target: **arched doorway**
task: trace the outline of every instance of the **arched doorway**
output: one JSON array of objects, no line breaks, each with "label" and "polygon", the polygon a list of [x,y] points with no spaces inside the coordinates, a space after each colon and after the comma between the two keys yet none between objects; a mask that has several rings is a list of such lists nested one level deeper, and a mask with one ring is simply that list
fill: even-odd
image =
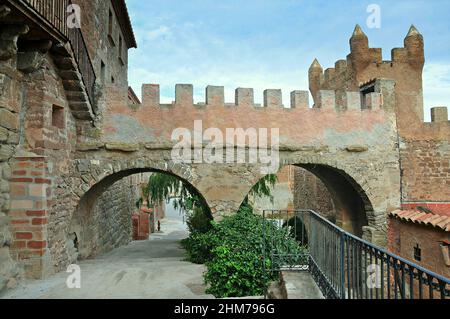
[{"label": "arched doorway", "polygon": [[[171,172],[150,168],[139,168],[137,169],[130,169],[109,175],[91,187],[80,199],[71,219],[66,242],[69,260],[73,262],[79,259],[93,258],[98,255],[127,244],[131,241],[132,231],[132,213],[139,209],[138,205],[141,198],[141,186],[148,183],[148,175],[157,173],[173,177],[181,183],[189,185],[189,189],[195,192],[205,207],[209,207],[203,195],[191,184],[185,179]],[[136,181],[136,177],[140,177],[140,180]]]}]

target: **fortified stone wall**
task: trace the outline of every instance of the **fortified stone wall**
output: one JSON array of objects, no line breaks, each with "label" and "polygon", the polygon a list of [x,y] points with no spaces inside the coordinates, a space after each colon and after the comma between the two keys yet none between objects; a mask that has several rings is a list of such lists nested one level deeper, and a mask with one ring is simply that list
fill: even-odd
[{"label": "fortified stone wall", "polygon": [[439,107],[432,109],[432,123],[424,123],[424,111],[422,73],[425,62],[424,39],[417,29],[412,25],[404,41],[404,47],[392,49],[391,61],[382,61],[382,49],[369,47],[369,40],[358,25],[350,40],[351,51],[346,60],[340,60],[336,62],[335,68],[330,68],[324,71],[316,59],[309,69],[310,89],[318,105],[319,91],[329,89],[337,91],[338,96],[342,90],[360,90],[363,101],[369,99],[369,95],[374,89],[373,79],[380,78],[388,78],[395,81],[395,109],[399,138],[400,157],[402,173],[402,204],[405,209],[421,206],[431,208],[436,213],[449,214],[450,198],[449,188],[450,172],[449,168],[450,148],[450,125],[447,108]]},{"label": "fortified stone wall", "polygon": [[[399,205],[397,194],[400,175],[397,170],[399,165],[395,116],[394,82],[386,79],[375,80],[376,86],[362,101],[360,93],[347,91],[340,95],[346,99],[338,99],[337,92],[330,90],[318,91],[318,102],[314,108],[309,108],[308,91],[294,91],[291,95],[291,108],[284,108],[280,90],[266,90],[264,106],[254,104],[252,89],[237,89],[235,103],[224,103],[224,88],[209,86],[206,90],[206,103],[193,104],[193,85],[177,85],[175,91],[175,101],[170,105],[159,104],[159,85],[143,85],[143,103],[138,107],[127,107],[128,96],[116,90],[114,86],[108,87],[108,98],[102,138],[96,140],[87,138],[77,144],[78,159],[103,159],[103,177],[117,172],[115,166],[121,161],[127,161],[145,170],[145,163],[153,163],[150,167],[159,169],[161,161],[166,161],[163,170],[179,172],[203,194],[216,218],[233,213],[239,206],[251,187],[262,177],[261,172],[254,174],[262,165],[229,163],[215,164],[194,162],[186,165],[174,165],[171,151],[178,142],[173,140],[172,134],[176,129],[185,128],[191,137],[202,132],[207,135],[209,127],[217,129],[225,135],[227,128],[241,128],[248,137],[259,130],[279,129],[281,166],[292,164],[306,167],[310,170],[333,167],[323,177],[335,189],[334,198],[340,198],[338,204],[341,215],[357,207],[369,216],[366,221],[358,216],[344,216],[348,223],[344,226],[353,227],[353,221],[358,219],[357,233],[362,235],[360,229],[369,225],[379,225],[374,228],[367,228],[367,239],[383,243],[382,226],[386,224],[385,213]],[[209,135],[198,146],[203,150],[210,141],[218,149],[224,148],[228,142],[238,149],[249,151],[255,148],[267,151],[267,147],[250,145],[248,139],[229,141]],[[344,179],[332,175],[342,174],[350,174]],[[346,188],[345,183],[352,183],[352,188]],[[365,191],[374,186],[379,190]],[[374,238],[375,228],[380,232]],[[362,202],[352,200],[359,197]],[[347,202],[347,208],[343,207],[343,202]],[[195,127],[200,121],[202,127]],[[390,194],[388,200],[385,194]]]}]

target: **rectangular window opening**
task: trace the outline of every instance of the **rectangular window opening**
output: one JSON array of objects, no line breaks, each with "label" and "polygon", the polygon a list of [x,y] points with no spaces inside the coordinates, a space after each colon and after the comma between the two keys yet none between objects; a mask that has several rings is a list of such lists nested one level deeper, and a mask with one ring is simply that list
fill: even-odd
[{"label": "rectangular window opening", "polygon": [[106,70],[106,66],[104,62],[102,60],[101,63],[101,80],[103,84],[105,82]]},{"label": "rectangular window opening", "polygon": [[64,129],[65,127],[65,115],[64,108],[60,106],[56,105],[53,105],[52,110],[52,126],[57,128],[60,129]]},{"label": "rectangular window opening", "polygon": [[113,32],[113,14],[111,10],[109,10],[108,27],[108,37],[110,41],[111,45],[115,46]]},{"label": "rectangular window opening", "polygon": [[422,251],[418,243],[414,249],[414,259],[419,262],[423,261],[422,260]]}]

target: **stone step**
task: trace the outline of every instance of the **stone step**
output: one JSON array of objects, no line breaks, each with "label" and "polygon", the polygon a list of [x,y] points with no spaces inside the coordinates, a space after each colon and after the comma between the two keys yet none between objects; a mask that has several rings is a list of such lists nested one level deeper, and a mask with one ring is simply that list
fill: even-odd
[{"label": "stone step", "polygon": [[64,80],[72,80],[81,81],[81,77],[79,73],[77,71],[73,70],[61,70],[59,73],[60,77]]},{"label": "stone step", "polygon": [[52,50],[51,48],[53,54],[58,55],[64,57],[71,57],[71,56],[69,48],[70,44],[69,43],[65,44],[60,43],[53,45]]},{"label": "stone step", "polygon": [[66,96],[69,101],[78,102],[87,102],[88,100],[88,98],[85,92],[75,91],[66,91]]},{"label": "stone step", "polygon": [[94,119],[94,117],[92,113],[87,111],[71,111],[72,115],[77,119],[82,120],[90,120]]},{"label": "stone step", "polygon": [[85,102],[77,102],[69,101],[69,105],[71,110],[79,112],[80,111],[84,111],[89,112],[89,103]]},{"label": "stone step", "polygon": [[74,59],[70,57],[65,57],[54,55],[53,58],[54,61],[59,70],[76,70],[77,67],[76,67]]},{"label": "stone step", "polygon": [[84,86],[82,83],[82,82],[75,80],[63,80],[63,85],[65,89],[65,90],[72,91],[84,92],[85,90]]}]

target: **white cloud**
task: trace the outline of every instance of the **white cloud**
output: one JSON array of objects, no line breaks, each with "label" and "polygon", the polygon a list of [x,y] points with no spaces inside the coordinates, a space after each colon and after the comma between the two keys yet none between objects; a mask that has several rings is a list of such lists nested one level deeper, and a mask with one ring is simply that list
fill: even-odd
[{"label": "white cloud", "polygon": [[161,37],[166,37],[171,35],[171,29],[168,27],[163,25],[147,33],[148,38],[151,40],[155,40]]},{"label": "white cloud", "polygon": [[450,64],[442,63],[428,63],[425,67],[423,76],[424,90],[425,117],[426,121],[431,121],[430,108],[438,106],[446,106],[450,107]]}]

